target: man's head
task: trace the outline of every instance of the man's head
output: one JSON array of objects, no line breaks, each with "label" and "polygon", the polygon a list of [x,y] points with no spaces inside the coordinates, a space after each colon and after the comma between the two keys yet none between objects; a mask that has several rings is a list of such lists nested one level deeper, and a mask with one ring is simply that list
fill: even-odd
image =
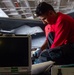
[{"label": "man's head", "polygon": [[40,2],[42,3],[39,3],[36,9],[36,13],[37,17],[41,17],[40,18],[44,24],[48,24],[46,23],[52,24],[53,20],[54,22],[54,18],[56,15],[56,13],[53,7],[49,4],[45,2]]}]

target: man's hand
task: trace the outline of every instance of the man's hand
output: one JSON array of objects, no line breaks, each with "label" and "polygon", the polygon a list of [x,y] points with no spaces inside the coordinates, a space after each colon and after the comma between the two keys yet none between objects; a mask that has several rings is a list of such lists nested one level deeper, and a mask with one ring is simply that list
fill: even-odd
[{"label": "man's hand", "polygon": [[39,48],[37,48],[33,54],[33,57],[38,58],[41,52],[41,49]]}]

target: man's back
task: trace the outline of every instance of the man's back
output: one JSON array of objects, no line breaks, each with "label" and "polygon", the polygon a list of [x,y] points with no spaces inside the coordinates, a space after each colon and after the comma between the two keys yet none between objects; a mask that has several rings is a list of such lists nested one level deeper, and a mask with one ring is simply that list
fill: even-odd
[{"label": "man's back", "polygon": [[[63,14],[59,12],[58,14],[57,12],[58,16],[55,23],[51,25],[51,30],[52,28],[54,33],[55,34],[53,43],[51,47],[52,48],[63,45],[64,44],[70,43],[74,43],[74,19],[69,16],[65,14]],[[49,31],[51,32],[52,30]]]},{"label": "man's back", "polygon": [[63,28],[67,28],[63,30],[65,30],[66,33],[67,31],[66,35],[63,36],[66,36],[67,34],[67,38],[66,38],[68,43],[73,43],[74,41],[74,20],[71,16],[64,14],[60,13],[58,20],[59,22],[60,20],[63,25]]}]

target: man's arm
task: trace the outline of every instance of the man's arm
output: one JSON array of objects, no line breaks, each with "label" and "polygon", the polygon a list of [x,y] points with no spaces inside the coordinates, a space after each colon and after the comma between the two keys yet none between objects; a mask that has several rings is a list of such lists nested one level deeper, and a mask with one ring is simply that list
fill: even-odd
[{"label": "man's arm", "polygon": [[46,39],[44,43],[41,47],[41,49],[42,51],[47,48],[48,42],[47,44],[47,40]]}]

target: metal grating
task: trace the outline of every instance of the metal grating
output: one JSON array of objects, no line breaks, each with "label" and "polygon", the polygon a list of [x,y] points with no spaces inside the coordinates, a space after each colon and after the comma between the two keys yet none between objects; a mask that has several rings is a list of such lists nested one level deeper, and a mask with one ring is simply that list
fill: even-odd
[{"label": "metal grating", "polygon": [[32,19],[36,18],[35,17],[34,13],[35,15],[35,9],[39,2],[45,1],[45,2],[49,3],[53,6],[56,11],[60,11],[64,13],[68,13],[66,12],[71,11],[74,9],[74,0],[0,0],[0,7],[9,17],[20,18]]}]

